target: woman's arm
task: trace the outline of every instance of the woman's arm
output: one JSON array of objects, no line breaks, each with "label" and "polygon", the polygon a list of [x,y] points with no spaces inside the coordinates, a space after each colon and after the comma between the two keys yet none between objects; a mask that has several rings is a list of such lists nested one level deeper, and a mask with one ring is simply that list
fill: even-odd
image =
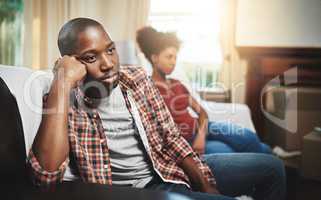
[{"label": "woman's arm", "polygon": [[191,96],[189,98],[189,105],[193,110],[195,112],[198,114],[198,125],[197,134],[193,143],[192,146],[194,150],[195,151],[200,154],[204,154],[205,150],[205,144],[208,126],[208,116],[205,110],[196,100],[196,99]]}]

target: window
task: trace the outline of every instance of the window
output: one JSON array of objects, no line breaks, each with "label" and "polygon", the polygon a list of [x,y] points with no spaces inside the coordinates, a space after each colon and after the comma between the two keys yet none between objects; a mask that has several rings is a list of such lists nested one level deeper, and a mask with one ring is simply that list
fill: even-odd
[{"label": "window", "polygon": [[0,63],[7,65],[22,65],[22,38],[23,10],[23,6],[24,2],[22,0],[6,1],[1,0],[0,3],[1,8],[0,11]]},{"label": "window", "polygon": [[208,89],[214,86],[217,79],[217,73],[222,63],[222,53],[219,38],[221,22],[220,21],[221,16],[220,7],[220,0],[201,0],[197,1],[193,0],[151,0],[151,8],[149,18],[149,24],[159,31],[172,32],[176,32],[177,35],[182,42],[182,46],[178,55],[177,68],[180,68],[185,74],[191,83],[193,88],[200,90],[201,89]]}]

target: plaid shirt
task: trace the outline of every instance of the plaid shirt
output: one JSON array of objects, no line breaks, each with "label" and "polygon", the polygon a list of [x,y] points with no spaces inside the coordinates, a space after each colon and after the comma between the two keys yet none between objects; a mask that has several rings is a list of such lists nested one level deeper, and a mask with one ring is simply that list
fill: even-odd
[{"label": "plaid shirt", "polygon": [[[190,185],[189,179],[182,169],[177,164],[187,156],[191,155],[201,171],[211,184],[216,185],[215,180],[213,175],[209,168],[194,152],[186,140],[182,137],[169,112],[158,90],[142,68],[130,66],[120,68],[120,86],[125,98],[126,104],[130,112],[134,112],[129,100],[132,98],[138,111],[141,122],[145,131],[147,145],[145,148],[155,170],[161,178],[165,181]],[[100,117],[92,102],[84,97],[79,89],[74,91],[75,102],[69,109],[68,122],[68,132],[70,147],[70,156],[61,165],[57,171],[49,172],[42,168],[31,150],[28,159],[29,168],[31,173],[33,182],[37,185],[42,186],[50,186],[62,181],[65,170],[70,161],[75,164],[77,171],[83,182],[106,184],[112,185],[110,158],[106,138]]]}]

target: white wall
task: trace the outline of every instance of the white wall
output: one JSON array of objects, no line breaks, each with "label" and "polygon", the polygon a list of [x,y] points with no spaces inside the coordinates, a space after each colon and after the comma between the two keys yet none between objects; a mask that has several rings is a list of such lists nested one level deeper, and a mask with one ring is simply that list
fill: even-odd
[{"label": "white wall", "polygon": [[237,11],[236,38],[236,46],[245,46],[290,47],[321,47],[321,0],[238,0]]}]

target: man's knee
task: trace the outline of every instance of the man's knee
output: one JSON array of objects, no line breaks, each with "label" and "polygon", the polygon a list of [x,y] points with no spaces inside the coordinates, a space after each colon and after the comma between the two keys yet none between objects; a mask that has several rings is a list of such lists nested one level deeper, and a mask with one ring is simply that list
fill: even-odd
[{"label": "man's knee", "polygon": [[285,179],[285,170],[283,162],[278,158],[275,156],[266,154],[262,154],[260,158],[257,161],[258,164],[261,165],[260,168],[265,171],[267,176],[275,178],[279,180],[280,181],[284,181]]}]

